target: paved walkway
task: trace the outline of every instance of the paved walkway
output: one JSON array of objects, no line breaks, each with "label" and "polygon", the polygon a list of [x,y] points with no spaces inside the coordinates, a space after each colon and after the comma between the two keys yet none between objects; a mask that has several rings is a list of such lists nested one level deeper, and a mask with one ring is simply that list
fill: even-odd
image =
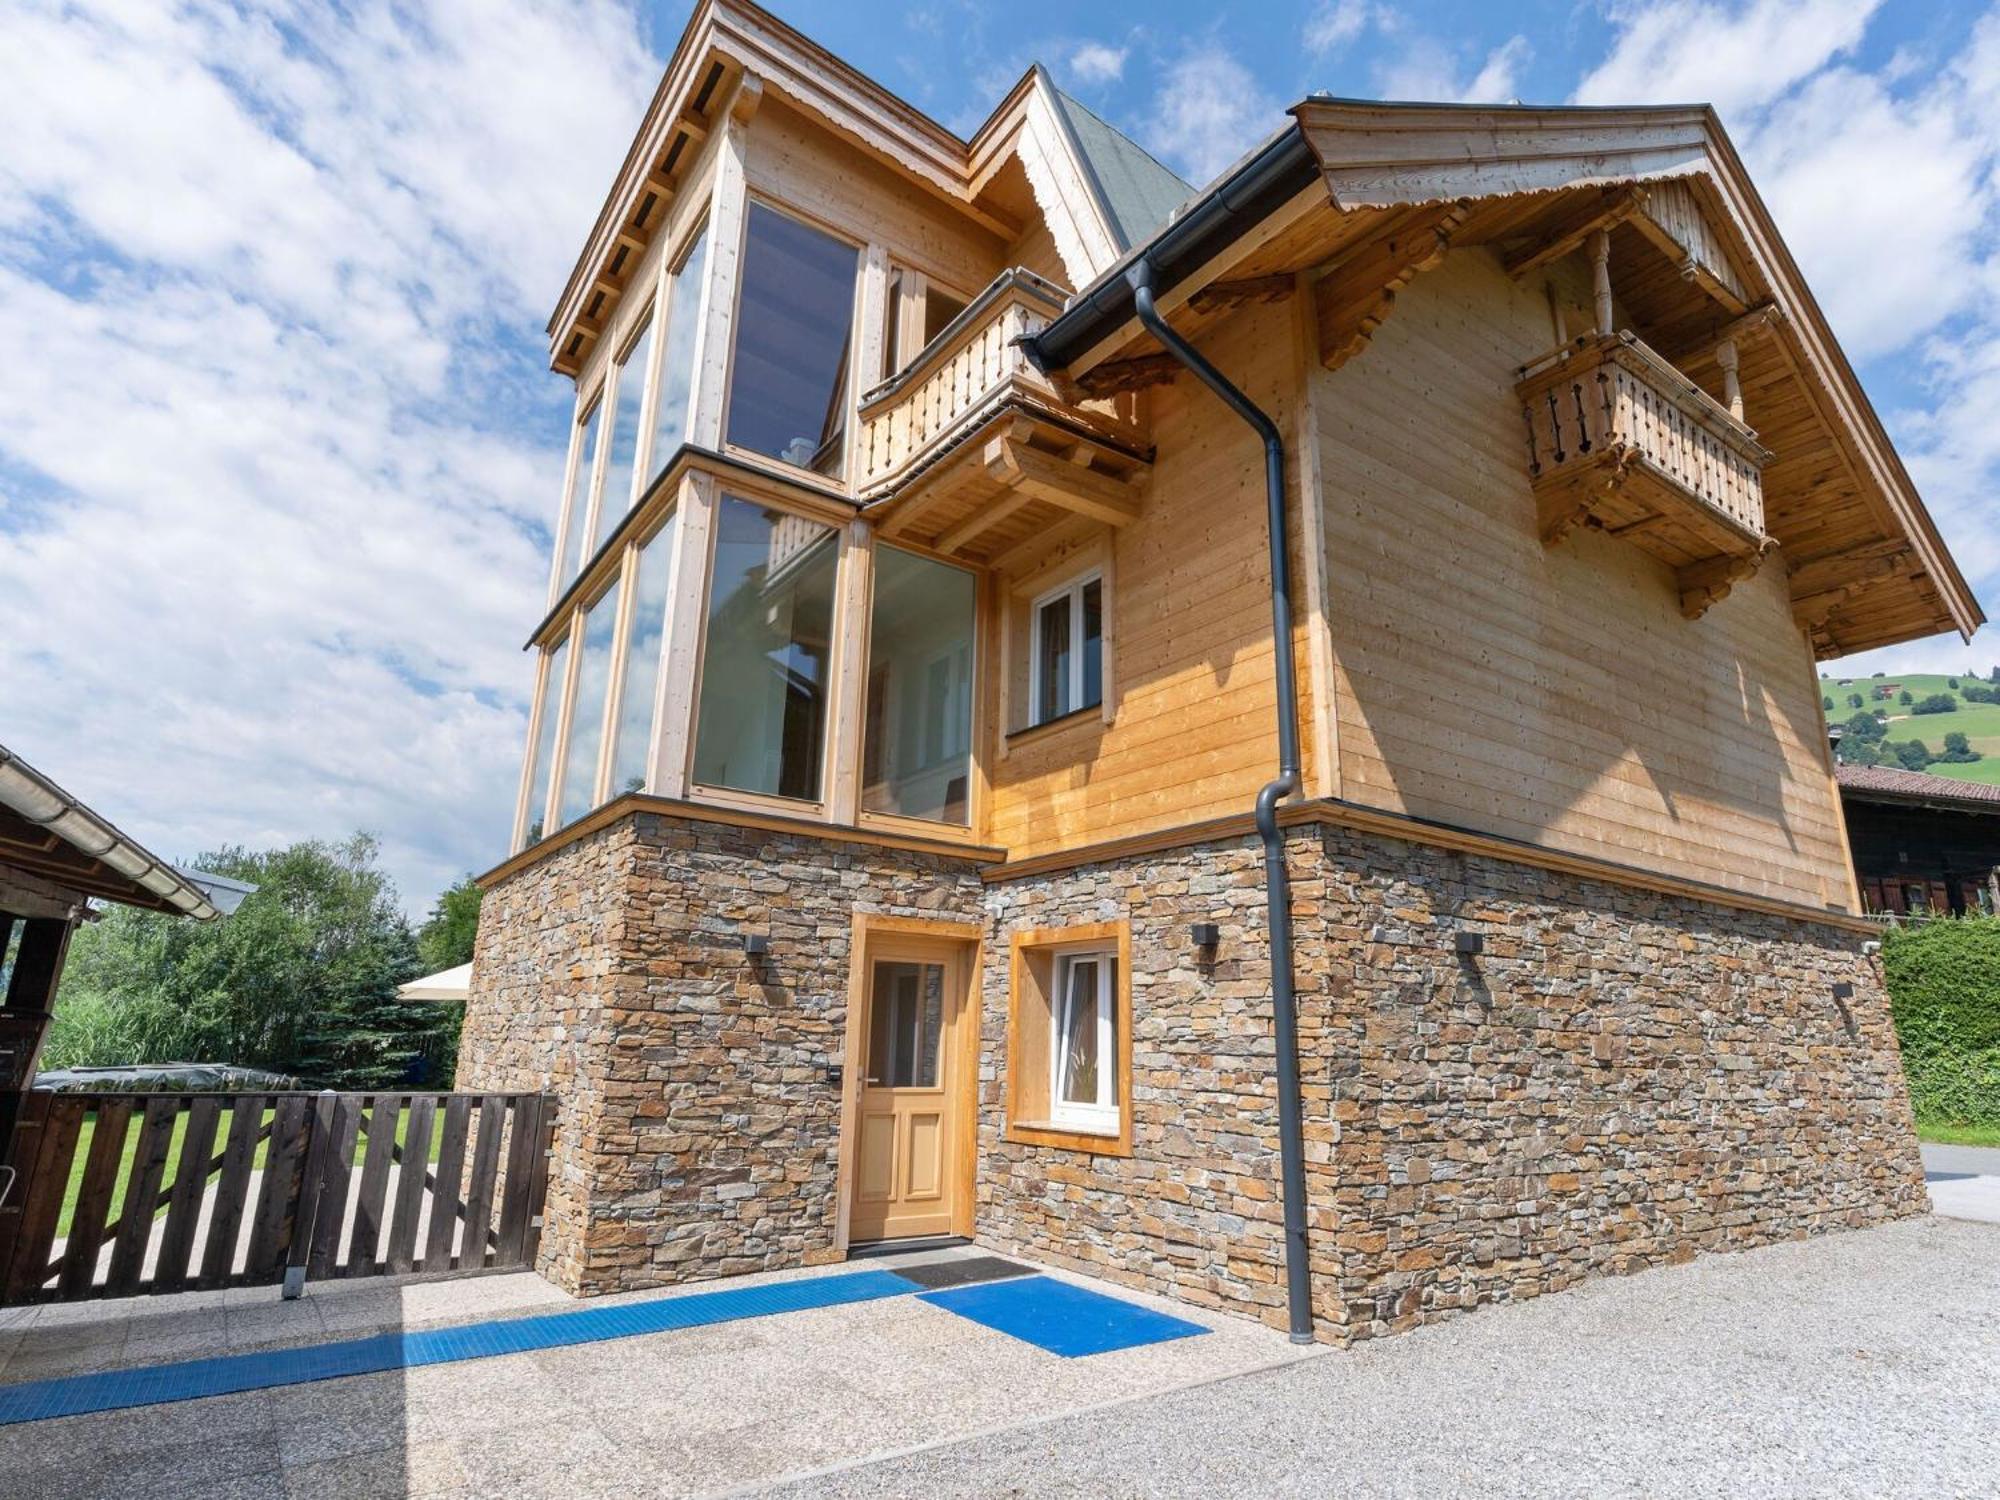
[{"label": "paved walkway", "polygon": [[[1193,1314],[1209,1334],[1068,1360],[909,1295],[641,1336],[6,1427],[4,1492],[48,1496],[535,1496],[760,1493],[778,1483],[799,1496],[1171,1496],[1910,1495],[1992,1494],[2000,1463],[2000,1227],[1936,1217],[1696,1262],[1474,1314],[1348,1352],[1297,1352],[1275,1331],[1233,1318]],[[445,1282],[321,1284],[293,1304],[237,1292],[0,1314],[0,1383],[388,1328],[435,1327],[576,1306],[532,1277],[509,1275]],[[764,1285],[855,1271],[848,1265],[733,1282]],[[591,1307],[703,1294],[706,1287],[596,1301]],[[1185,1316],[1189,1309],[1101,1286],[1109,1295]]]},{"label": "paved walkway", "polygon": [[1921,1147],[1934,1211],[1943,1216],[2000,1224],[2000,1148],[1958,1146],[1926,1143]]},{"label": "paved walkway", "polygon": [[1190,1496],[1493,1497],[1993,1496],[2000,1480],[2000,1227],[1933,1218],[1698,1261],[1494,1309],[1285,1369],[989,1435],[796,1483],[788,1496]]}]

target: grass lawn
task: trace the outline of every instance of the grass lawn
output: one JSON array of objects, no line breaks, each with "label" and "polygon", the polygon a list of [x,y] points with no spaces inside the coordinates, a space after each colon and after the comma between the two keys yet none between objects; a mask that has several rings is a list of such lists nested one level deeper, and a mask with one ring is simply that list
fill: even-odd
[{"label": "grass lawn", "polygon": [[[56,1231],[57,1238],[67,1238],[80,1194],[97,1115],[87,1114],[80,1130]],[[113,1222],[119,1217],[138,1147],[142,1115],[136,1112],[127,1128],[120,1165],[106,1223]],[[185,1111],[176,1117],[161,1182],[163,1188],[175,1180],[189,1117]],[[212,1156],[220,1154],[231,1124],[230,1111],[224,1110],[219,1119]],[[441,1147],[442,1124],[440,1119],[433,1124],[427,1159],[435,1164]],[[252,1162],[258,1170],[264,1167],[269,1143],[259,1142]],[[407,1112],[397,1119],[396,1141],[399,1146],[405,1142]],[[357,1140],[354,1162],[359,1167],[366,1149],[365,1137]],[[274,1112],[266,1109],[262,1123],[268,1125]],[[164,1207],[155,1216],[165,1215]]]},{"label": "grass lawn", "polygon": [[1917,1123],[1920,1139],[1934,1143],[1994,1147],[2000,1147],[2000,1125],[1961,1125],[1920,1119]]},{"label": "grass lawn", "polygon": [[[1896,700],[1877,701],[1871,696],[1875,679],[1859,678],[1843,687],[1836,678],[1820,678],[1823,694],[1833,697],[1836,707],[1828,713],[1829,723],[1842,724],[1857,711],[1847,701],[1849,693],[1862,693],[1870,710],[1881,709],[1890,715],[1885,730],[1890,741],[1920,739],[1935,753],[1941,752],[1945,734],[1956,732],[1967,734],[1969,747],[1984,754],[1982,761],[1963,763],[1934,762],[1926,768],[1928,774],[1987,785],[2000,785],[2000,704],[1965,703],[1960,690],[1949,687],[1949,676],[1937,674],[1912,674],[1883,680],[1899,683],[1919,701],[1934,693],[1948,693],[1960,699],[1960,708],[1948,714],[1913,715]],[[1977,679],[1960,677],[1961,688]]]}]

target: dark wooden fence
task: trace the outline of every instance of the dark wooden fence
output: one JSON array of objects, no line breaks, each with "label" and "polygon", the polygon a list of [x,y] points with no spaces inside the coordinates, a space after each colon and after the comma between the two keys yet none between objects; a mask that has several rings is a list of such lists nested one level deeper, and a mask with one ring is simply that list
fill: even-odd
[{"label": "dark wooden fence", "polygon": [[555,1100],[533,1094],[333,1094],[155,1095],[30,1093],[25,1099],[10,1158],[20,1177],[0,1211],[0,1302],[15,1304],[279,1283],[293,1296],[305,1280],[410,1273],[462,1273],[532,1266],[539,1241]]}]

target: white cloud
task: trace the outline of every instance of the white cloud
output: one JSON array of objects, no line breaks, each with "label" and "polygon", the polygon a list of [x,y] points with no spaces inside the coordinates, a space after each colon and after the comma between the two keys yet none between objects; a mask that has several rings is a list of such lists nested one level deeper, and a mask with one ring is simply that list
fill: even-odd
[{"label": "white cloud", "polygon": [[1767,103],[1857,44],[1882,0],[1753,0],[1735,5],[1708,0],[1658,0],[1614,5],[1611,18],[1620,35],[1610,56],[1584,77],[1575,94],[1580,103],[1711,103],[1729,120],[1737,111]]},{"label": "white cloud", "polygon": [[1286,121],[1283,104],[1267,93],[1247,68],[1223,47],[1211,45],[1188,52],[1168,67],[1143,132],[1146,144],[1198,187],[1207,184]]},{"label": "white cloud", "polygon": [[1375,18],[1375,7],[1364,0],[1325,0],[1306,20],[1302,36],[1303,45],[1311,53],[1324,54],[1358,39]]},{"label": "white cloud", "polygon": [[1088,41],[1079,45],[1070,56],[1070,72],[1079,80],[1086,83],[1104,83],[1116,80],[1122,76],[1128,53],[1126,48],[1117,48],[1095,41]]},{"label": "white cloud", "polygon": [[0,593],[14,608],[0,642],[0,679],[9,684],[6,742],[164,854],[372,828],[409,904],[419,910],[442,883],[503,854],[522,747],[527,662],[517,646],[539,613],[567,412],[560,383],[540,370],[533,342],[657,74],[626,12],[610,0],[523,0],[503,16],[464,0],[410,12],[382,1],[339,12],[310,6],[244,15],[229,7],[13,6],[0,15],[0,55],[33,56],[0,94],[0,339],[35,352],[35,378],[0,382]]},{"label": "white cloud", "polygon": [[1515,97],[1517,76],[1532,54],[1527,38],[1516,35],[1488,53],[1469,78],[1464,76],[1456,53],[1435,38],[1419,37],[1407,43],[1397,56],[1377,67],[1375,75],[1378,88],[1384,98],[1429,102],[1482,103],[1507,103]]}]

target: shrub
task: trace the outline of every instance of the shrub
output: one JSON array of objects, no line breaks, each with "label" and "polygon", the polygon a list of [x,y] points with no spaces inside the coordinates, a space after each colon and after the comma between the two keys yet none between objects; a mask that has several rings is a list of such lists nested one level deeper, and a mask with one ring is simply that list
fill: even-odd
[{"label": "shrub", "polygon": [[1947,687],[1954,690],[1960,689],[1960,679],[1954,676],[1947,679]]},{"label": "shrub", "polygon": [[1973,684],[1962,689],[1962,696],[1967,703],[1991,703],[1996,701],[1996,692],[1990,688]]},{"label": "shrub", "polygon": [[1851,744],[1843,741],[1840,751],[1840,758],[1843,763],[1859,766],[1877,766],[1883,761],[1883,754],[1881,741],[1862,741]]},{"label": "shrub", "polygon": [[1914,701],[1913,696],[1908,690],[1903,690],[1899,695],[1898,701],[1901,705],[1906,706],[1912,705]]},{"label": "shrub", "polygon": [[1931,695],[1916,703],[1912,709],[1913,714],[1937,714],[1955,712],[1959,706],[1956,698],[1946,692]]},{"label": "shrub", "polygon": [[1828,696],[1823,696],[1822,705],[1823,710],[1830,711],[1835,708],[1835,701],[1829,694]]},{"label": "shrub", "polygon": [[1971,763],[1983,758],[1981,752],[1971,749],[1967,734],[1955,731],[1945,734],[1943,753],[1938,757],[1941,761],[1952,763]]},{"label": "shrub", "polygon": [[1856,709],[1863,708],[1865,700],[1860,693],[1849,693],[1848,698],[1849,706]]},{"label": "shrub", "polygon": [[1870,713],[1860,713],[1853,716],[1844,727],[1844,743],[1878,741],[1884,737],[1885,731],[1880,720]]},{"label": "shrub", "polygon": [[1936,758],[1922,740],[1911,740],[1885,744],[1884,748],[1893,754],[1906,770],[1921,771]]},{"label": "shrub", "polygon": [[2000,1124],[2000,918],[1938,919],[1918,926],[1893,929],[1885,935],[1881,961],[1916,1112],[1921,1119],[1952,1124]]}]

